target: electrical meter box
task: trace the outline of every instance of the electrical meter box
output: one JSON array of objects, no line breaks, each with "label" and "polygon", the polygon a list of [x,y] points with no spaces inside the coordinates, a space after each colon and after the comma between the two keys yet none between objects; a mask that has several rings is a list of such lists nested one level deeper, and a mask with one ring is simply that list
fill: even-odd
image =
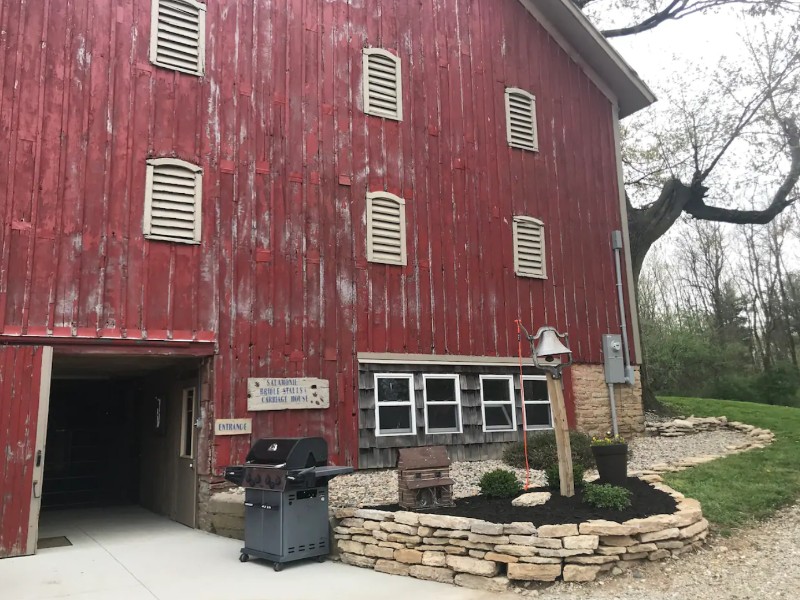
[{"label": "electrical meter box", "polygon": [[626,383],[622,340],[620,334],[604,334],[602,337],[602,342],[605,378],[606,383]]}]

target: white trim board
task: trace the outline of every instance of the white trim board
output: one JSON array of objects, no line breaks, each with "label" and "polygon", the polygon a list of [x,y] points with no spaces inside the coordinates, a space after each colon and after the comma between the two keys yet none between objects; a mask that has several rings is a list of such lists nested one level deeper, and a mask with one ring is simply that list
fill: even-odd
[{"label": "white trim board", "polygon": [[612,102],[618,103],[620,107],[620,118],[634,113],[657,101],[654,94],[634,70],[570,0],[518,0],[523,6],[548,32],[555,40],[583,69],[590,78]]},{"label": "white trim board", "polygon": [[[44,472],[47,430],[48,424],[53,353],[53,346],[41,346],[42,351],[40,381],[38,413],[36,425],[36,439],[34,449],[33,487],[31,497],[27,538],[25,548],[24,555],[30,555],[35,553],[38,540],[39,521],[41,505],[41,500]],[[41,451],[41,458],[37,462],[37,455]]]},{"label": "white trim board", "polygon": [[[454,365],[475,365],[508,366],[519,367],[519,357],[502,357],[454,355],[417,354],[358,352],[357,357],[358,362],[362,364],[394,364],[425,365],[431,364]],[[523,357],[523,367],[535,367],[532,363],[530,357]]]},{"label": "white trim board", "polygon": [[620,121],[617,107],[612,105],[612,117],[617,169],[617,177],[619,192],[619,201],[623,239],[624,265],[627,288],[627,309],[626,314],[630,313],[632,330],[630,333],[633,340],[633,351],[631,358],[632,364],[642,364],[642,354],[637,303],[633,276],[630,246],[630,238],[628,225],[627,202],[624,183],[624,176],[622,163]]}]

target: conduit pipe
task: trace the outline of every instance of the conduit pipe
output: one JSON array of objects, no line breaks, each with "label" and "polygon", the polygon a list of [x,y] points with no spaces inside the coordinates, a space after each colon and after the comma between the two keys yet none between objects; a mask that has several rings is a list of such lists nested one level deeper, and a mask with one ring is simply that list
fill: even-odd
[{"label": "conduit pipe", "polygon": [[619,431],[617,417],[616,404],[614,388],[614,383],[608,383],[608,388],[610,403],[611,412],[612,428],[612,432],[615,437],[619,435]]}]

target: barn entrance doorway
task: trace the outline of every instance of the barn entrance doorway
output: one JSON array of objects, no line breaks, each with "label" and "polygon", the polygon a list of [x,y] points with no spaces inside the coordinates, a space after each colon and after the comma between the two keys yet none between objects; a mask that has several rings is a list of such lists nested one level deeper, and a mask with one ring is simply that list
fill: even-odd
[{"label": "barn entrance doorway", "polygon": [[197,489],[196,464],[200,409],[199,359],[173,356],[89,355],[55,353],[53,360],[41,500],[41,522],[43,527],[51,516],[60,524],[68,524],[71,510],[85,522],[87,511],[96,510],[99,518],[109,507],[137,505],[191,527],[195,526]]}]

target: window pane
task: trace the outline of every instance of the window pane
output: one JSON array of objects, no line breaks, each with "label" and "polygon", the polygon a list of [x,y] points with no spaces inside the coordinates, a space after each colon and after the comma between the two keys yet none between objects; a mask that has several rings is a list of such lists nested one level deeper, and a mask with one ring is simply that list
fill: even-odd
[{"label": "window pane", "polygon": [[527,401],[525,406],[526,414],[526,422],[528,427],[540,426],[549,427],[551,426],[550,413],[550,408],[549,404],[528,404]]},{"label": "window pane", "polygon": [[485,402],[498,401],[506,401],[510,400],[509,393],[509,384],[507,379],[483,379],[483,399]]},{"label": "window pane", "polygon": [[409,402],[410,396],[410,380],[407,378],[379,378],[377,381],[377,394],[378,402]]},{"label": "window pane", "polygon": [[458,407],[455,405],[428,405],[428,430],[447,430],[458,431]]},{"label": "window pane", "polygon": [[380,428],[380,432],[411,433],[411,410],[410,406],[384,406],[378,408],[379,412]]},{"label": "window pane", "polygon": [[455,379],[426,379],[425,382],[427,398],[427,402],[452,402],[456,400]]},{"label": "window pane", "polygon": [[193,456],[194,417],[194,389],[185,390],[184,408],[184,415],[182,449],[182,456],[189,457]]},{"label": "window pane", "polygon": [[535,400],[548,401],[548,396],[547,385],[545,380],[524,380],[524,394],[526,402]]},{"label": "window pane", "polygon": [[512,429],[512,407],[509,405],[497,405],[491,406],[487,405],[485,408],[485,423],[486,429]]}]

